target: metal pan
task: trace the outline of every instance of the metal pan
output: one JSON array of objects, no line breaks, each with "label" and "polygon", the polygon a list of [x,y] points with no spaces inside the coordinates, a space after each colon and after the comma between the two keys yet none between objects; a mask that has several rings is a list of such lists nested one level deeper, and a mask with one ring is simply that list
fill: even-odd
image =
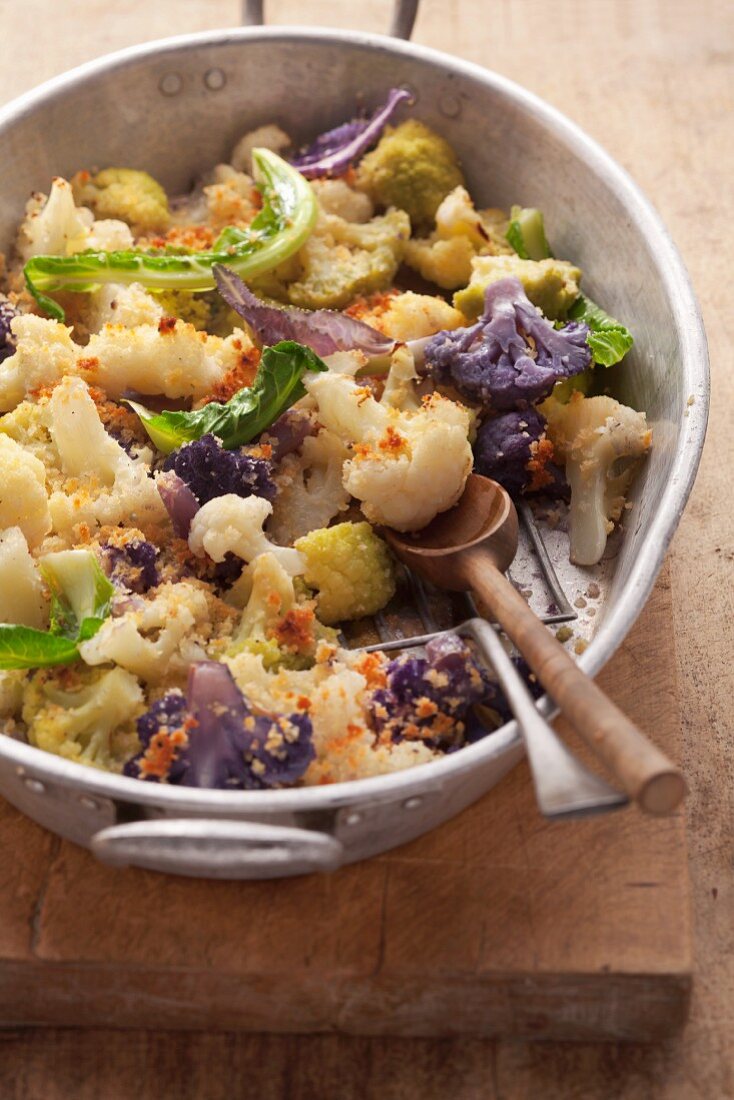
[{"label": "metal pan", "polygon": [[[634,488],[627,530],[598,570],[574,570],[560,538],[550,547],[567,593],[597,582],[601,591],[592,640],[580,660],[587,672],[596,673],[624,638],[648,597],[692,485],[704,439],[708,402],[707,350],[700,314],[682,262],[658,216],[627,174],[580,130],[552,108],[501,76],[438,52],[381,36],[299,28],[249,28],[196,34],[125,50],[70,72],[11,103],[0,112],[0,158],[6,167],[0,197],[0,246],[7,249],[29,193],[82,166],[121,164],[148,169],[173,191],[186,189],[199,170],[224,159],[236,138],[253,126],[275,119],[299,141],[348,117],[358,96],[375,105],[388,87],[404,83],[414,91],[419,117],[447,134],[463,160],[471,191],[483,205],[535,204],[544,210],[556,252],[583,267],[587,292],[635,329],[635,349],[615,375],[616,396],[647,412],[654,431],[654,448]],[[519,760],[523,751],[513,722],[484,740],[439,761],[404,772],[331,786],[266,792],[228,792],[185,789],[148,784],[83,767],[0,736],[0,793],[35,820],[111,861],[193,876],[264,878],[327,870],[385,851],[440,825],[494,786]],[[402,4],[404,30],[416,5]],[[256,16],[261,4],[247,5]]]}]

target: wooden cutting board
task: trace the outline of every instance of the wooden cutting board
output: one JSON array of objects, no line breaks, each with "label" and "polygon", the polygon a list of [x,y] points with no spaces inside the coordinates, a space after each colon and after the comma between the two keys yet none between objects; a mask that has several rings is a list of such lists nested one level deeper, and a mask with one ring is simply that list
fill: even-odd
[{"label": "wooden cutting board", "polygon": [[[54,837],[0,802],[0,1023],[309,1032],[334,1030],[366,1035],[512,1035],[562,1039],[656,1039],[679,1027],[686,1017],[691,981],[691,931],[683,816],[645,820],[635,811],[574,823],[548,825],[537,814],[524,763],[483,800],[434,833],[384,856],[330,875],[256,883],[231,883],[178,879],[138,870],[114,870],[97,863],[87,851]],[[600,677],[603,686],[676,759],[679,740],[669,583],[665,574],[626,643]]]}]

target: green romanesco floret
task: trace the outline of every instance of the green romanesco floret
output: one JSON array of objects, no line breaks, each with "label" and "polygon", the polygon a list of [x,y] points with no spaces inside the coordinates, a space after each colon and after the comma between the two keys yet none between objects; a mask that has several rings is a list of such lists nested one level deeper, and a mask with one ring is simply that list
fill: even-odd
[{"label": "green romanesco floret", "polygon": [[28,741],[33,745],[71,760],[106,770],[119,771],[125,761],[138,748],[134,720],[145,708],[142,690],[136,678],[120,667],[100,672],[81,668],[72,670],[37,672],[26,687],[22,716],[27,728]]},{"label": "green romanesco floret", "polygon": [[240,622],[227,653],[231,657],[247,652],[260,656],[266,671],[283,669],[297,670],[310,668],[314,663],[317,644],[322,640],[335,641],[336,634],[316,620],[313,601],[300,583],[297,592],[294,580],[279,562],[275,554],[265,553],[258,556],[247,570],[244,579],[251,586]]},{"label": "green romanesco floret", "polygon": [[177,318],[192,325],[196,329],[216,336],[225,337],[231,335],[234,329],[242,324],[241,318],[232,310],[227,305],[216,291],[197,292],[184,290],[166,290],[151,292],[166,316]]},{"label": "green romanesco floret", "polygon": [[464,184],[464,178],[455,153],[447,141],[419,120],[409,120],[396,127],[389,127],[375,149],[363,158],[358,168],[357,185],[369,194],[373,201],[384,206],[395,206],[407,211],[414,227],[430,227],[441,201],[455,188]]},{"label": "green romanesco floret", "polygon": [[139,235],[164,231],[168,227],[170,219],[167,195],[162,186],[146,172],[134,169],[109,167],[90,177],[85,173],[78,174],[72,182],[76,201],[92,209],[97,219],[118,219],[127,223]]},{"label": "green romanesco floret", "polygon": [[410,235],[410,221],[405,211],[392,209],[364,223],[354,223],[332,214],[320,214],[315,230],[298,255],[301,269],[298,279],[287,286],[288,300],[296,306],[313,309],[343,307],[360,295],[367,295],[390,286],[404,254],[405,243]]},{"label": "green romanesco floret", "polygon": [[212,310],[210,303],[206,300],[206,296],[191,291],[181,290],[167,290],[152,293],[163,310],[165,316],[178,318],[192,325],[199,331],[209,331]]},{"label": "green romanesco floret", "polygon": [[304,556],[306,567],[304,576],[307,584],[318,590],[317,607],[319,618],[329,624],[359,618],[376,613],[386,605],[396,591],[393,562],[386,543],[378,536],[368,522],[345,522],[334,526],[315,530],[297,540],[296,547]]},{"label": "green romanesco floret", "polygon": [[484,294],[488,285],[508,277],[519,279],[530,301],[541,309],[545,316],[552,320],[564,318],[569,308],[579,295],[579,283],[582,271],[569,262],[550,258],[537,261],[523,259],[516,255],[486,255],[473,258],[470,284],[455,294],[453,300],[454,306],[471,319],[480,316],[484,307]]}]

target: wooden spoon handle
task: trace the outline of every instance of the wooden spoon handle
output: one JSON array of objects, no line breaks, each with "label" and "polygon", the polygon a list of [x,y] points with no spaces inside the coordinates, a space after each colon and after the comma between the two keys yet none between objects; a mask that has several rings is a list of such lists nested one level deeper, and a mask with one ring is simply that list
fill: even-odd
[{"label": "wooden spoon handle", "polygon": [[464,577],[516,645],[539,680],[577,731],[644,811],[654,814],[668,814],[677,807],[685,795],[686,787],[682,773],[643,734],[582,670],[531,610],[525,600],[481,550],[468,550],[461,555],[460,567]]}]

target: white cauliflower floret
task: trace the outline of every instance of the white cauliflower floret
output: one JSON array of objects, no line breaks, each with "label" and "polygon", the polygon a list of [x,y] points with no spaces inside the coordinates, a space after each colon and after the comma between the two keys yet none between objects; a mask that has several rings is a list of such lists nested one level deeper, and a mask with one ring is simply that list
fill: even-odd
[{"label": "white cauliflower floret", "polygon": [[305,670],[282,669],[274,673],[266,670],[261,655],[250,650],[223,658],[238,685],[254,705],[266,711],[287,713],[293,710],[293,701],[301,697],[308,699],[316,757],[304,776],[305,785],[354,780],[362,777],[387,773],[434,759],[437,754],[421,742],[406,742],[395,746],[375,745],[375,736],[367,714],[367,681],[358,668],[352,667],[359,659],[356,655],[337,650],[325,643],[313,667]]},{"label": "white cauliflower floret", "polygon": [[215,167],[212,181],[203,188],[207,210],[207,220],[214,230],[218,232],[229,226],[250,222],[258,211],[259,205],[256,200],[257,193],[252,178],[243,172],[235,170],[231,165],[221,164]]},{"label": "white cauliflower floret", "polygon": [[165,583],[157,588],[153,599],[146,601],[143,607],[106,620],[94,637],[80,646],[81,657],[89,665],[97,665],[113,662],[148,682],[158,682],[170,673],[182,671],[192,660],[200,660],[206,657],[204,649],[191,635],[209,620],[209,609],[205,591],[190,582]]},{"label": "white cauliflower floret", "polygon": [[45,626],[46,606],[41,578],[37,565],[30,553],[26,539],[21,529],[16,526],[0,532],[0,622],[25,625],[37,629]]},{"label": "white cauliflower floret", "polygon": [[8,435],[0,434],[0,529],[19,527],[31,548],[38,546],[52,527],[46,485],[45,469],[42,462]]},{"label": "white cauliflower floret", "polygon": [[134,239],[131,229],[125,222],[115,219],[101,219],[93,221],[84,248],[96,251],[127,251],[134,247]]},{"label": "white cauliflower floret", "polygon": [[89,393],[87,384],[80,378],[68,375],[56,386],[46,407],[49,429],[59,454],[63,471],[68,477],[76,477],[87,474],[94,474],[106,485],[114,484],[115,477],[120,466],[131,460],[119,443],[109,435],[101,421],[96,406]]},{"label": "white cauliflower floret", "polygon": [[[79,374],[93,384],[102,387],[112,399],[119,398],[128,390],[174,398],[205,396],[241,358],[243,350],[253,346],[242,330],[237,329],[226,339],[200,332],[191,324],[177,320],[163,326],[155,319],[159,306],[145,302],[145,294],[130,287],[121,304],[122,315],[117,323],[104,325],[101,331],[92,335],[86,346],[77,345],[71,338],[71,330],[62,324],[32,315],[22,315],[13,319],[11,327],[17,342],[16,353],[0,365],[0,412],[12,410],[29,392],[54,385],[65,374]],[[147,314],[152,322],[127,326],[137,310]]]},{"label": "white cauliflower floret", "polygon": [[419,409],[402,411],[376,402],[370,390],[344,375],[323,373],[307,378],[307,389],[317,399],[320,421],[347,443],[354,444],[353,456],[344,466],[343,483],[348,492],[362,502],[362,511],[371,522],[390,526],[402,531],[422,529],[436,514],[453,506],[460,497],[472,465],[472,453],[468,438],[472,416],[464,407],[437,394],[427,397]]},{"label": "white cauliflower floret", "polygon": [[53,179],[48,197],[36,192],[27,204],[25,217],[19,228],[16,245],[22,261],[41,255],[68,256],[85,250],[106,251],[127,250],[133,247],[134,241],[130,229],[124,222],[113,219],[95,220],[92,210],[75,204],[72,185],[60,176]]},{"label": "white cauliflower floret", "polygon": [[79,686],[70,689],[59,684],[52,673],[37,673],[26,688],[22,718],[27,724],[27,737],[32,745],[80,763],[111,770],[118,770],[135,749],[137,739],[132,728],[133,721],[144,708],[142,691],[135,677],[120,668],[100,673],[79,673]]},{"label": "white cauliflower floret", "polygon": [[371,219],[374,213],[374,208],[371,200],[367,194],[356,190],[349,186],[344,179],[333,179],[326,178],[312,180],[311,185],[317,197],[320,207],[325,213],[335,215],[349,222],[358,223],[366,223]]},{"label": "white cauliflower floret", "polygon": [[233,168],[241,172],[252,174],[252,151],[256,148],[265,148],[280,154],[291,145],[291,139],[281,128],[274,124],[267,124],[247,133],[237,142],[232,151],[230,158]]},{"label": "white cauliflower floret", "polygon": [[570,518],[570,560],[581,565],[593,565],[602,558],[608,535],[623,511],[626,492],[636,470],[637,462],[630,461],[618,473],[614,467],[619,460],[639,460],[651,446],[651,433],[645,415],[604,396],[585,398],[577,391],[565,405],[550,397],[541,407],[547,419],[547,432],[558,458],[565,462],[566,476],[571,489]]},{"label": "white cauliflower floret", "polygon": [[53,181],[48,198],[40,193],[34,194],[27,204],[25,217],[19,228],[17,240],[17,250],[23,262],[37,255],[70,255],[88,248],[89,231],[93,221],[92,211],[75,206],[71,183],[57,176]]},{"label": "white cauliflower floret", "polygon": [[[197,331],[193,325],[178,320],[162,332],[157,325],[147,324],[126,328],[119,324],[105,326],[100,333],[92,335],[86,347],[79,349],[79,370],[93,383],[102,387],[110,397],[117,398],[130,388],[142,394],[162,394],[169,398],[204,397],[223,376],[233,361],[231,342]],[[250,343],[241,331],[236,334],[246,348]]]},{"label": "white cauliflower floret", "polygon": [[85,522],[89,527],[147,522],[159,523],[167,521],[167,513],[153,479],[148,476],[148,467],[142,458],[132,459],[125,451],[105,430],[85,382],[79,378],[68,375],[55,389],[46,407],[49,429],[58,451],[63,472],[75,481],[63,490],[53,492],[50,501],[50,511],[53,528],[61,535],[68,536],[75,525]]},{"label": "white cauliflower floret", "polygon": [[133,328],[139,325],[158,325],[165,312],[158,301],[138,282],[127,285],[110,283],[102,285],[88,296],[87,309],[85,320],[89,333],[98,333],[107,324],[120,325],[126,328]]},{"label": "white cauliflower floret", "polygon": [[31,314],[22,314],[12,319],[11,328],[16,344],[16,352],[0,364],[0,412],[11,411],[22,401],[27,393],[54,385],[63,375],[74,371],[78,349],[71,338],[71,329],[54,321]]},{"label": "white cauliflower floret", "polygon": [[326,526],[341,511],[347,510],[350,498],[342,483],[343,464],[349,458],[349,451],[338,435],[323,428],[316,436],[305,437],[300,455],[287,455],[279,465],[276,477],[278,491],[268,529],[273,538],[278,542],[287,545],[311,531]]},{"label": "white cauliflower floret", "polygon": [[222,562],[229,552],[249,563],[261,554],[272,553],[290,576],[303,573],[304,565],[302,557],[296,550],[274,545],[263,532],[263,526],[274,508],[268,500],[254,496],[243,498],[234,494],[226,494],[209,501],[198,510],[192,521],[188,540],[190,549],[200,558],[206,554],[216,562]]},{"label": "white cauliflower floret", "polygon": [[410,348],[404,344],[400,344],[390,356],[390,365],[380,403],[385,406],[404,410],[408,409],[416,410],[420,407],[420,403],[415,386],[418,376],[416,369],[414,356]]}]

